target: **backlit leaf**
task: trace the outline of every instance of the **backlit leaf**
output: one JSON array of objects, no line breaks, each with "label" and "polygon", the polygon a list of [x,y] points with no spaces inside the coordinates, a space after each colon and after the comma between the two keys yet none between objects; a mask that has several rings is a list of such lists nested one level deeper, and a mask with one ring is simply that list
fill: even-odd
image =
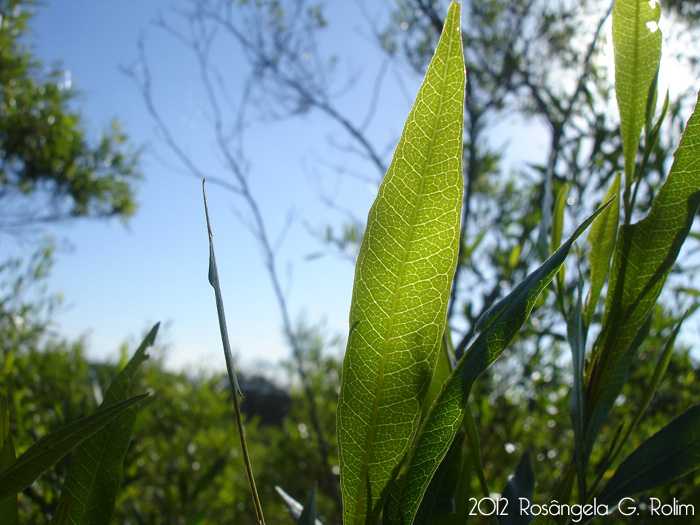
[{"label": "backlit leaf", "polygon": [[377,522],[385,492],[410,444],[420,420],[423,402],[435,368],[445,323],[451,283],[457,258],[463,183],[461,163],[465,74],[460,27],[460,4],[453,2],[450,7],[438,45],[404,129],[391,164],[368,216],[367,227],[357,261],[349,324],[355,327],[349,338],[344,361],[338,411],[338,441],[345,524],[361,524]]},{"label": "backlit leaf", "polygon": [[625,163],[625,175],[626,185],[628,189],[634,178],[634,165],[642,128],[646,119],[647,100],[652,82],[656,76],[660,61],[662,36],[657,24],[660,16],[660,4],[643,0],[615,0],[613,7],[612,27],[615,63],[615,87],[621,122],[621,131]]}]

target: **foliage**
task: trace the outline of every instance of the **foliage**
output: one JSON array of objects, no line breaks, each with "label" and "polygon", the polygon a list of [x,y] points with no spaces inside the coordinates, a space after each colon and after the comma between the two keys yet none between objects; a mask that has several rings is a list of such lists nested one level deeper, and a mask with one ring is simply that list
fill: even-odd
[{"label": "foliage", "polygon": [[[657,38],[639,39],[659,14],[645,2],[617,0],[613,17],[616,49],[633,62],[617,61],[618,78],[637,78],[618,93],[622,127],[607,120],[583,127],[581,119],[605,114],[598,106],[607,88],[589,69],[597,43],[576,54],[569,45],[575,33],[573,20],[544,10],[551,27],[531,40],[541,55],[558,50],[563,65],[586,65],[571,94],[554,90],[546,70],[535,82],[526,49],[517,46],[518,31],[532,14],[491,1],[477,15],[491,24],[460,29],[456,3],[444,23],[427,3],[420,38],[409,47],[416,68],[423,68],[436,23],[444,32],[369,218],[358,257],[348,340],[337,413],[339,454],[334,450],[333,419],[340,363],[322,356],[323,340],[309,327],[284,327],[295,356],[289,368],[300,377],[290,413],[277,428],[246,420],[251,461],[269,522],[283,521],[289,507],[295,520],[358,523],[481,523],[470,502],[498,494],[539,504],[604,502],[612,505],[628,494],[640,505],[653,496],[665,501],[697,502],[698,456],[697,366],[678,336],[685,310],[697,304],[661,290],[673,288],[677,260],[697,214],[700,177],[697,170],[699,110],[688,121],[670,170],[665,123],[679,115],[670,102],[656,108]],[[249,498],[224,377],[188,377],[145,365],[141,379],[158,393],[135,423],[116,506],[116,520],[127,522],[256,522]],[[72,361],[80,386],[66,411],[97,404],[91,384],[115,371],[86,364],[79,350],[70,355],[60,343],[54,352],[43,352],[45,328],[37,324],[21,346],[16,323],[3,325],[4,353],[23,367],[7,366],[4,373],[25,386],[34,368],[54,359],[41,409],[29,420],[32,403],[14,403],[17,443],[59,413],[60,400],[48,397],[66,389],[62,361]],[[526,111],[546,116],[552,132],[551,162],[533,170],[541,175],[540,184],[524,184],[515,177],[494,193],[501,181],[490,180],[500,157],[478,143],[480,120],[492,109],[506,107],[524,89]],[[21,512],[61,516],[55,488],[62,485],[67,467],[61,463],[39,483],[44,501],[26,489],[36,508],[20,497]],[[496,284],[479,286],[468,304],[459,290],[481,274],[476,261],[482,253],[496,272]],[[465,81],[459,49],[463,31],[469,42],[503,39],[488,56],[466,49],[470,74]],[[340,464],[344,507],[341,515],[325,468]],[[498,202],[480,226],[472,216],[488,203]],[[586,139],[583,129],[595,131],[590,155],[579,155]],[[575,210],[566,209],[568,191],[581,197]],[[567,522],[567,516],[538,516],[535,522]],[[466,127],[462,130],[462,89],[467,90]],[[623,517],[618,514],[607,520],[636,522],[646,516]],[[21,395],[33,401],[36,387],[30,382]],[[489,86],[500,86],[491,99],[480,98]],[[589,227],[587,245],[573,243]],[[331,444],[322,458],[319,435]],[[511,513],[498,519],[508,524],[519,518]],[[514,283],[510,294],[498,300],[507,283]],[[579,259],[564,272],[565,257]],[[465,167],[459,165],[463,139]],[[275,276],[273,256],[266,260]],[[256,234],[266,236],[262,221]],[[565,230],[575,232],[561,243]]]},{"label": "foliage", "polygon": [[43,64],[31,55],[28,34],[35,4],[34,0],[1,0],[0,5],[0,204],[0,230],[18,232],[44,222],[62,220],[72,217],[119,217],[126,219],[135,212],[134,183],[139,177],[138,166],[139,155],[130,146],[117,121],[101,134],[98,142],[90,141],[79,112],[74,107],[77,94],[65,77],[65,72],[55,68],[47,73]]},{"label": "foliage", "polygon": [[[428,486],[442,480],[436,473],[438,467],[453,471],[451,483],[440,486],[442,505],[428,505],[432,510],[421,519],[450,515],[461,523],[468,515],[458,515],[445,493],[455,493],[460,479],[461,455],[447,453],[461,426],[473,437],[471,417],[465,417],[473,381],[497,359],[528,317],[538,298],[557,273],[577,236],[601,213],[614,227],[620,208],[609,206],[614,197],[587,219],[557,251],[479,319],[474,328],[480,334],[453,367],[449,378],[435,376],[442,386],[435,400],[424,398],[436,365],[435,340],[421,335],[430,328],[444,326],[445,318],[430,312],[446,312],[448,296],[418,294],[428,303],[413,306],[409,298],[417,290],[443,290],[443,273],[430,260],[450,247],[449,225],[435,219],[419,221],[422,191],[448,199],[452,188],[450,168],[443,159],[437,174],[430,171],[434,149],[429,141],[422,146],[411,136],[436,137],[434,129],[448,130],[450,119],[462,120],[461,109],[450,111],[443,85],[454,85],[462,73],[461,59],[451,70],[447,57],[451,41],[459,41],[458,4],[453,3],[425,80],[397,148],[395,162],[407,162],[403,178],[419,177],[417,187],[395,183],[391,167],[372,209],[358,259],[350,318],[351,327],[344,367],[338,415],[339,446],[345,522],[358,523],[412,523],[431,492]],[[601,490],[601,483],[646,409],[667,365],[678,327],[670,337],[647,384],[648,394],[633,402],[636,416],[621,425],[593,475],[588,465],[601,427],[624,384],[631,362],[648,331],[644,328],[669,273],[687,236],[700,203],[700,173],[697,168],[700,101],[684,132],[674,163],[647,216],[632,225],[630,221],[639,183],[634,168],[642,125],[649,131],[655,96],[653,72],[658,71],[661,39],[650,30],[649,23],[658,21],[658,11],[641,2],[617,0],[613,14],[613,32],[616,55],[616,77],[622,88],[617,91],[622,123],[625,163],[624,222],[617,237],[617,228],[604,228],[589,237],[589,243],[605,242],[615,248],[596,251],[597,271],[606,276],[612,255],[602,327],[591,349],[591,365],[584,371],[588,325],[583,319],[581,283],[574,308],[564,311],[569,326],[568,341],[572,351],[574,381],[569,404],[574,436],[572,457],[553,496],[553,508],[572,500],[573,478],[577,479],[577,500],[582,506],[599,495],[603,504],[615,506],[622,499],[675,480],[700,467],[700,444],[697,440],[698,408],[693,406],[647,440],[626,458]],[[538,513],[537,522],[567,522],[572,513],[560,511],[556,518]],[[444,212],[451,207],[433,197],[427,208]],[[471,453],[477,472],[482,469],[478,447],[471,443]],[[409,306],[414,322],[402,321],[402,311]],[[424,108],[423,91],[438,95]],[[419,427],[422,403],[432,403]],[[405,202],[412,202],[416,211],[400,212]],[[422,238],[431,239],[427,253],[421,252]],[[461,138],[460,127],[442,142]],[[528,469],[519,467],[515,475],[532,477]],[[414,150],[412,157],[402,153],[407,141]],[[407,384],[412,395],[393,392]],[[418,261],[427,261],[412,270],[414,249]],[[376,257],[380,268],[372,270],[369,257]],[[443,348],[452,364],[449,338]],[[364,265],[381,278],[367,278]],[[366,300],[379,306],[373,310],[362,306]],[[389,261],[402,254],[394,271]],[[397,432],[407,421],[412,424],[405,433]],[[375,342],[378,335],[394,342]],[[482,480],[485,498],[491,494]],[[421,121],[413,113],[430,117]],[[532,479],[518,481],[532,486]],[[398,241],[404,249],[392,248]],[[383,296],[390,301],[382,308]],[[456,462],[452,469],[444,462]]]}]

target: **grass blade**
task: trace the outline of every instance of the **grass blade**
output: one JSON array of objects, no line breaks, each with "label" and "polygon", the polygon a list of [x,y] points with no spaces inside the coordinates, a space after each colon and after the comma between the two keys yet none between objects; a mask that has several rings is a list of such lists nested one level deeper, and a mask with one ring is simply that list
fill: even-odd
[{"label": "grass blade", "polygon": [[457,258],[463,185],[461,162],[465,74],[460,27],[460,5],[453,2],[450,7],[440,41],[408,118],[391,164],[368,216],[367,227],[357,262],[349,324],[355,327],[349,338],[344,361],[338,411],[338,443],[345,522],[349,524],[372,523],[378,519],[384,494],[410,444],[420,420],[422,405],[435,368],[445,323],[451,283]]},{"label": "grass blade", "polygon": [[539,295],[549,284],[559,270],[574,242],[600,213],[610,205],[609,200],[582,223],[563,245],[523,281],[506,297],[485,313],[480,322],[483,331],[457,365],[421,427],[407,460],[404,473],[393,486],[389,495],[387,523],[411,523],[428,484],[446,453],[464,417],[472,384],[481,373],[496,360],[527,319]]},{"label": "grass blade", "polygon": [[208,210],[205,187],[205,179],[202,183],[203,196],[209,243],[209,261],[208,278],[209,282],[214,289],[217,312],[228,375],[229,383],[231,388],[237,427],[247,476],[253,500],[257,518],[260,524],[264,524],[264,518],[262,508],[256,486],[245,437],[240,408],[240,401],[243,396],[240,389],[235,371],[228,333],[222,296],[219,283],[218,271],[215,258],[213,239]]},{"label": "grass blade", "polygon": [[10,467],[0,472],[0,503],[7,498],[17,494],[33,483],[41,473],[50,468],[53,464],[95,433],[130,407],[149,394],[145,393],[123,400],[108,407],[100,408],[95,412],[41,438],[21,455],[17,459]]},{"label": "grass blade", "polygon": [[[68,497],[70,504],[70,524],[109,524],[117,494],[121,481],[124,457],[127,451],[137,414],[137,406],[133,405],[76,448],[74,461],[65,482],[61,497]],[[159,322],[151,330],[128,363],[111,384],[100,407],[107,407],[128,397],[138,366],[148,358],[147,348],[153,345],[159,326]]]}]

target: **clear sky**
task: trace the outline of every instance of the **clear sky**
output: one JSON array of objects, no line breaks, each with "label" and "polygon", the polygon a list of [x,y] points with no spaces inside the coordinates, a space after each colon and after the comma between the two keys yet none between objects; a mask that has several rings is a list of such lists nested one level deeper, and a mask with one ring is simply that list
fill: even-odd
[{"label": "clear sky", "polygon": [[[71,338],[87,333],[90,357],[115,360],[121,343],[127,339],[133,349],[153,322],[164,322],[159,341],[168,345],[167,362],[173,367],[224,369],[212,288],[207,283],[208,250],[200,182],[184,172],[160,140],[136,86],[118,67],[134,64],[138,57],[137,42],[142,34],[153,72],[156,102],[173,131],[210,174],[226,177],[215,151],[195,65],[186,49],[150,23],[159,12],[171,19],[169,8],[188,4],[183,0],[55,0],[40,9],[33,23],[35,52],[46,64],[60,60],[83,97],[79,100],[88,129],[96,135],[114,117],[120,119],[134,144],[145,146],[138,198],[141,207],[126,229],[118,223],[83,220],[51,231],[63,245],[71,246],[58,252],[50,289],[63,293],[65,304],[57,319],[61,331]],[[317,197],[321,187],[336,193],[339,203],[364,219],[377,189],[340,175],[329,164],[338,165],[377,178],[375,169],[330,144],[347,142],[337,126],[312,113],[309,117],[281,122],[252,122],[246,133],[245,151],[250,164],[250,181],[273,239],[286,231],[278,252],[278,270],[284,284],[292,317],[315,325],[324,321],[328,335],[345,334],[353,276],[353,264],[334,255],[310,259],[324,248],[307,230],[341,222],[341,216],[329,212]],[[248,216],[238,199],[218,186],[209,186],[208,193],[218,263],[232,344],[243,364],[272,363],[288,356],[278,308],[257,245],[238,215]],[[341,106],[356,123],[362,121],[378,66],[376,47],[355,2],[328,2],[326,13],[329,25],[320,44],[339,54],[339,73],[359,73],[354,89],[340,94]],[[398,90],[391,74],[368,133],[382,145],[396,141],[418,85],[415,78]],[[507,163],[542,160],[546,147],[536,134],[511,121],[505,136],[509,146]],[[236,50],[220,49],[217,56],[225,66],[226,80],[234,82],[245,75],[245,62]],[[379,25],[383,3],[365,2],[372,20]],[[4,258],[13,246],[4,239],[0,251]],[[294,218],[288,230],[284,227],[290,215]]]}]

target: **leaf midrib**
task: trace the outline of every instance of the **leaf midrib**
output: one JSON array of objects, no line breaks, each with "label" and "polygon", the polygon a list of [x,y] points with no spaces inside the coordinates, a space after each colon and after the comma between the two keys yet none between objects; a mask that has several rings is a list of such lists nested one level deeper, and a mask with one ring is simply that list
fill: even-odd
[{"label": "leaf midrib", "polygon": [[392,338],[393,327],[400,291],[402,287],[405,274],[404,270],[413,240],[415,226],[423,195],[426,177],[436,139],[437,126],[442,116],[442,111],[445,99],[446,78],[452,53],[453,39],[450,39],[447,49],[442,78],[438,109],[436,113],[428,149],[423,167],[421,171],[420,185],[417,198],[410,221],[408,238],[403,251],[397,282],[394,291],[387,329],[382,348],[382,356],[372,412],[370,431],[365,449],[355,516],[355,525],[360,524],[361,508],[364,504],[365,494],[368,476],[369,463],[376,431],[376,425],[382,393],[389,342]]}]

